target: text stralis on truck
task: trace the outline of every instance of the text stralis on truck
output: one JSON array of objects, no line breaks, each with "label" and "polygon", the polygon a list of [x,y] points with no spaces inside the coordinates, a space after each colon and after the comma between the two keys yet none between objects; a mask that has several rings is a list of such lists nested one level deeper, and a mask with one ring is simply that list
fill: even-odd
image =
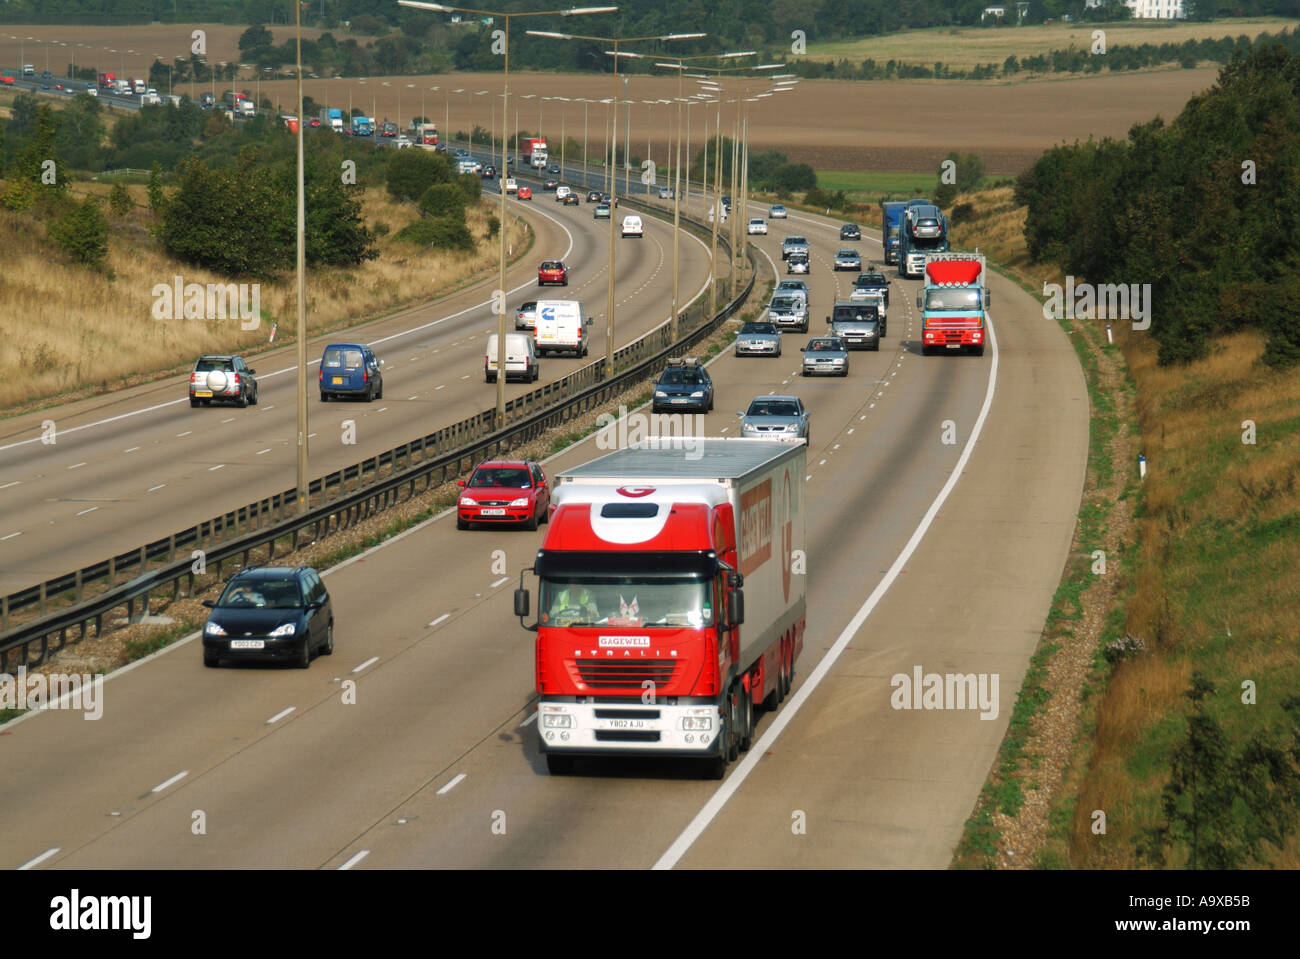
[{"label": "text stralis on truck", "polygon": [[[775,443],[752,439],[678,437],[644,441],[560,474],[554,487],[547,535],[531,570],[539,579],[538,617],[535,659],[539,740],[551,773],[570,773],[576,757],[619,756],[698,757],[714,779],[753,741],[755,707],[774,709],[789,691],[805,628],[804,503],[805,441]],[[529,597],[521,578],[514,611],[523,619],[529,615]]]},{"label": "text stralis on truck", "polygon": [[985,284],[985,256],[978,253],[943,253],[927,255],[925,265],[925,284],[917,294],[917,304],[922,318],[922,352],[969,350],[977,355],[983,355],[987,334],[990,293]]}]

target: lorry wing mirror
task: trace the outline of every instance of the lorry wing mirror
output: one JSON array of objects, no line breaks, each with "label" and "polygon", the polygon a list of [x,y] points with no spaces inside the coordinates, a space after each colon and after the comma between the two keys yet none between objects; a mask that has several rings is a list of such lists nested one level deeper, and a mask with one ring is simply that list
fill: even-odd
[{"label": "lorry wing mirror", "polygon": [[922,301],[922,291],[918,291],[916,298],[917,307],[920,309],[923,308]]},{"label": "lorry wing mirror", "polygon": [[727,611],[727,625],[730,627],[736,627],[744,624],[744,595],[742,590],[738,589],[731,590]]},{"label": "lorry wing mirror", "polygon": [[829,324],[831,323],[831,318],[832,317],[828,316],[824,319],[826,319],[826,323]]},{"label": "lorry wing mirror", "polygon": [[588,317],[587,320],[587,326],[591,326],[594,324],[594,320],[592,317]]},{"label": "lorry wing mirror", "polygon": [[744,577],[742,573],[736,571],[732,571],[727,573],[728,585],[738,589],[744,586]]},{"label": "lorry wing mirror", "polygon": [[519,588],[514,591],[514,614],[522,620],[529,615],[530,609],[530,595],[527,589]]},{"label": "lorry wing mirror", "polygon": [[986,286],[983,291],[984,293],[985,306],[989,305],[991,302],[991,290]]}]

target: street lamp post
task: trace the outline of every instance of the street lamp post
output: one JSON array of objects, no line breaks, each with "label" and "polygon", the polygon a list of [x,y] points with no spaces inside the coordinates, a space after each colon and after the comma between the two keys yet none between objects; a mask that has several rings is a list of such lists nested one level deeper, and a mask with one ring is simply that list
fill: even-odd
[{"label": "street lamp post", "polygon": [[504,133],[509,101],[509,39],[510,21],[513,17],[555,15],[564,17],[617,11],[617,7],[594,7],[547,11],[531,11],[524,13],[504,13],[449,6],[417,0],[398,0],[399,5],[442,13],[466,12],[484,16],[500,17],[504,22],[503,117],[502,160],[499,187],[501,202],[500,212],[499,283],[493,307],[498,314],[497,398],[495,422],[498,429],[503,428],[505,423],[506,337],[506,313],[504,300],[506,287],[506,269],[508,221],[507,216],[507,195],[504,183],[507,169],[506,140]]},{"label": "street lamp post", "polygon": [[[630,42],[657,41],[666,42],[677,40],[702,38],[705,34],[675,34],[629,38],[586,36],[550,32],[528,31],[530,35],[567,40],[585,40],[613,44],[613,50],[605,53],[614,57],[613,84],[613,139],[611,145],[611,160],[616,155],[617,135],[618,60],[620,55],[630,55],[619,49],[620,44]],[[614,375],[614,322],[615,300],[615,219],[613,209],[617,198],[614,191],[616,185],[611,169],[611,212],[609,228],[609,266],[606,319],[607,323],[606,338],[606,378]],[[630,54],[639,58],[640,54]]]}]

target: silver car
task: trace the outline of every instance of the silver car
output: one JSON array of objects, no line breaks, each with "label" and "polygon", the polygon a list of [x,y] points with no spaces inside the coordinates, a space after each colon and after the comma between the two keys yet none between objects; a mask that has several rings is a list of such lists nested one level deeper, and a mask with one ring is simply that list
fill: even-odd
[{"label": "silver car", "polygon": [[801,371],[802,376],[817,375],[831,375],[848,376],[849,360],[846,342],[841,337],[835,336],[814,337],[802,348],[803,356]]},{"label": "silver car", "polygon": [[806,300],[794,295],[780,295],[774,296],[768,307],[767,319],[779,329],[797,329],[801,332],[807,333],[809,328],[809,312]]},{"label": "silver car", "polygon": [[800,274],[807,275],[810,271],[810,263],[808,254],[795,252],[790,254],[786,261],[788,274]]},{"label": "silver car", "polygon": [[735,352],[736,356],[764,355],[776,357],[781,356],[781,336],[775,325],[769,322],[752,322],[744,324],[735,342]]},{"label": "silver car", "polygon": [[833,315],[826,318],[832,335],[843,337],[849,349],[879,350],[880,330],[879,314],[875,307],[855,303],[837,302],[833,308]]},{"label": "silver car", "polygon": [[768,216],[769,219],[780,218],[788,218],[788,213],[786,207],[780,204],[770,205]]},{"label": "silver car", "polygon": [[792,254],[801,253],[808,256],[810,250],[809,244],[805,236],[791,236],[784,238],[782,245],[782,259],[788,259]]},{"label": "silver car", "polygon": [[765,395],[754,398],[746,411],[736,414],[742,417],[741,433],[743,437],[782,440],[810,439],[810,415],[799,397],[790,395]]},{"label": "silver car", "polygon": [[773,295],[801,295],[805,302],[810,304],[810,300],[808,286],[806,281],[799,279],[783,279],[778,282]]},{"label": "silver car", "polygon": [[768,232],[767,224],[765,220],[761,218],[752,218],[748,221],[747,228],[748,235],[766,235]]},{"label": "silver car", "polygon": [[839,271],[844,270],[861,271],[862,267],[862,260],[858,250],[846,248],[837,251],[834,261],[834,270]]}]

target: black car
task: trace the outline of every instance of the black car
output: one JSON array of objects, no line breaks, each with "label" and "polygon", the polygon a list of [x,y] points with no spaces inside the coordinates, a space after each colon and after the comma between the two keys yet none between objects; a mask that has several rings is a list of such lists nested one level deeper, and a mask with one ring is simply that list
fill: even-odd
[{"label": "black car", "polygon": [[860,227],[856,224],[852,223],[845,223],[840,230],[840,239],[845,240],[860,240],[862,235]]},{"label": "black car", "polygon": [[313,651],[327,656],[333,653],[333,617],[330,597],[319,574],[312,567],[254,566],[242,571],[229,580],[218,601],[205,600],[203,605],[211,610],[201,638],[204,666],[217,667],[223,659],[261,659],[287,661],[300,668],[308,668]]},{"label": "black car", "polygon": [[563,197],[562,205],[579,205],[580,201],[577,193],[570,192]]},{"label": "black car", "polygon": [[558,174],[561,172],[559,164],[551,164],[548,169],[548,172],[552,174]]},{"label": "black car", "polygon": [[497,177],[497,171],[494,165],[484,165],[480,172],[480,177],[483,179],[493,179]]},{"label": "black car", "polygon": [[191,407],[206,406],[216,402],[232,402],[241,408],[258,403],[258,385],[254,375],[256,371],[248,367],[242,357],[227,355],[204,355],[197,360],[189,381],[189,399]]},{"label": "black car", "polygon": [[598,191],[592,190],[587,192],[586,197],[586,203],[600,203],[602,200],[602,194]]},{"label": "black car", "polygon": [[712,410],[714,402],[714,387],[707,371],[697,358],[669,358],[668,365],[655,384],[652,405],[652,412],[693,410],[704,413]]},{"label": "black car", "polygon": [[557,180],[553,178],[547,178],[543,184],[543,189],[546,191],[555,191],[559,185]]}]

